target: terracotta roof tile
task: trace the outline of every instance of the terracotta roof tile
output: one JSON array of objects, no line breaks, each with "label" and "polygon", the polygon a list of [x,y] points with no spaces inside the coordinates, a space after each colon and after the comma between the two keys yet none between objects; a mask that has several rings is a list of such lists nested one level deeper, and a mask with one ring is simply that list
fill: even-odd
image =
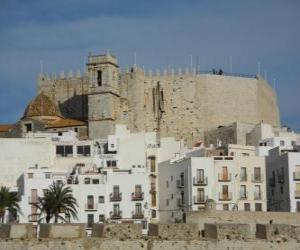
[{"label": "terracotta roof tile", "polygon": [[87,125],[86,122],[81,121],[72,119],[62,118],[60,119],[50,123],[45,127],[48,128],[55,128],[70,127],[79,126],[83,126]]},{"label": "terracotta roof tile", "polygon": [[4,124],[6,125],[0,125],[0,132],[9,132],[9,130],[14,126],[12,125]]}]

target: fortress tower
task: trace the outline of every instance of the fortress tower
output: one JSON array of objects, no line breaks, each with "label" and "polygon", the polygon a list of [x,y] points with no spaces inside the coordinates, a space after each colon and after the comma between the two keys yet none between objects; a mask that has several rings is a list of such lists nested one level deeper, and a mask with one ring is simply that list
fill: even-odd
[{"label": "fortress tower", "polygon": [[88,101],[88,110],[89,132],[89,136],[92,138],[99,138],[114,133],[114,126],[118,116],[118,111],[120,104],[120,99],[119,68],[117,59],[109,54],[89,56],[87,66],[89,82]]}]

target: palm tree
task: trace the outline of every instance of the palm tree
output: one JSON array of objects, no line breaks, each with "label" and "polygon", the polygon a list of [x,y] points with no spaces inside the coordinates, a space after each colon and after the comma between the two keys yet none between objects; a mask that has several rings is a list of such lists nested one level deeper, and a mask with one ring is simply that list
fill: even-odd
[{"label": "palm tree", "polygon": [[69,187],[64,187],[64,184],[59,182],[53,182],[51,186],[44,192],[44,197],[39,197],[39,201],[36,206],[40,212],[39,216],[45,215],[46,222],[49,223],[53,216],[56,224],[58,219],[66,221],[64,217],[59,214],[63,213],[68,214],[72,216],[73,218],[77,218],[77,211],[76,207],[78,207],[77,202],[72,193],[72,189]]},{"label": "palm tree", "polygon": [[3,223],[4,223],[5,212],[7,211],[11,214],[16,218],[18,212],[20,212],[20,207],[19,207],[17,194],[15,193],[10,192],[8,187],[2,186],[1,185],[0,192],[0,222]]}]

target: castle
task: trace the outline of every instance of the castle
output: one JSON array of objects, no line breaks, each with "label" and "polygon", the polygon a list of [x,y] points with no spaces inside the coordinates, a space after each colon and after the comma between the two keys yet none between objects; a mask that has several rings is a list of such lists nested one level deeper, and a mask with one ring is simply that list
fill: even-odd
[{"label": "castle", "polygon": [[146,131],[156,131],[159,137],[173,136],[178,139],[183,138],[188,145],[203,139],[206,131],[237,121],[244,123],[256,124],[262,121],[275,126],[280,125],[280,120],[275,91],[259,76],[244,76],[224,73],[220,74],[209,72],[198,72],[194,69],[186,69],[183,73],[180,69],[175,74],[174,70],[167,70],[147,73],[140,68],[135,66],[128,70],[120,71],[117,58],[107,53],[103,55],[89,55],[87,65],[87,72],[83,75],[78,74],[58,77],[41,74],[38,80],[38,92],[47,95],[59,108],[61,115],[65,118],[87,122],[88,135],[92,139],[101,138],[114,133],[114,124],[125,124],[131,132]]}]

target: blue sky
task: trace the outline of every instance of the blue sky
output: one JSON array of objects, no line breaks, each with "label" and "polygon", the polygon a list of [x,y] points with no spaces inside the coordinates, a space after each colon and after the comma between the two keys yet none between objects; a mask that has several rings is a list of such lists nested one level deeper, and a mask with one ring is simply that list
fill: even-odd
[{"label": "blue sky", "polygon": [[300,0],[228,0],[224,1],[214,0],[150,0],[34,0],[0,0],[0,123],[13,123],[21,117],[27,103],[36,95],[36,81],[40,68],[40,60],[43,60],[44,70],[49,73],[65,71],[83,69],[85,57],[89,53],[102,53],[109,50],[119,57],[121,67],[133,64],[134,51],[137,55],[137,63],[147,69],[188,67],[190,63],[190,55],[198,56],[201,70],[220,68],[229,71],[229,56],[233,57],[233,72],[256,74],[258,61],[260,62],[262,75],[266,73],[267,79],[272,86],[275,78],[282,123],[300,130],[300,111],[298,97],[300,93],[299,75],[300,57]]}]

